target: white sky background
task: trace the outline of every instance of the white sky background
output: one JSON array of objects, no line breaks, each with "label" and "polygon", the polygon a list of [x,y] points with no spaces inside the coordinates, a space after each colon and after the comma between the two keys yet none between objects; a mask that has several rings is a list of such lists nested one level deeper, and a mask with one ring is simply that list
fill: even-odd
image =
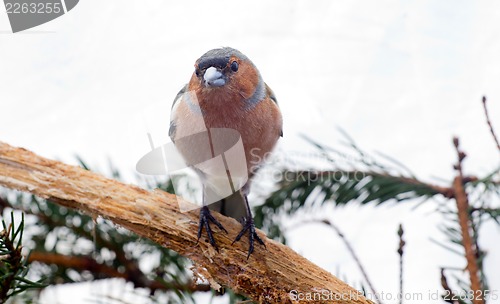
[{"label": "white sky background", "polygon": [[[106,171],[108,159],[132,176],[137,160],[150,149],[145,130],[164,131],[153,133],[158,144],[166,142],[170,105],[178,90],[189,80],[195,60],[208,49],[229,45],[245,53],[259,68],[265,80],[276,92],[284,117],[284,136],[276,153],[310,152],[310,147],[297,136],[301,133],[334,147],[343,139],[334,128],[341,126],[367,151],[384,151],[408,166],[421,178],[439,183],[436,177],[452,180],[455,152],[451,142],[453,134],[460,136],[462,147],[469,155],[465,163],[465,172],[484,176],[499,164],[498,153],[486,125],[480,99],[487,94],[490,114],[498,134],[500,126],[500,2],[493,1],[246,1],[239,5],[229,1],[87,1],[81,2],[65,16],[26,32],[11,35],[6,13],[0,9],[0,140],[29,149],[44,156],[75,163],[75,154]],[[405,284],[408,292],[422,292],[426,303],[441,303],[426,298],[428,293],[440,290],[439,266],[465,267],[464,261],[430,242],[428,238],[445,239],[436,228],[441,219],[434,212],[435,202],[429,203],[413,211],[414,204],[340,208],[328,208],[319,215],[335,222],[352,242],[379,292],[394,293],[398,291],[397,226],[401,221],[406,227]],[[312,225],[289,230],[288,236],[291,247],[326,269],[355,284],[360,281],[360,274],[346,249],[333,232],[322,226]],[[486,267],[492,289],[500,290],[500,228],[489,224],[482,233],[481,243],[488,252]]]}]

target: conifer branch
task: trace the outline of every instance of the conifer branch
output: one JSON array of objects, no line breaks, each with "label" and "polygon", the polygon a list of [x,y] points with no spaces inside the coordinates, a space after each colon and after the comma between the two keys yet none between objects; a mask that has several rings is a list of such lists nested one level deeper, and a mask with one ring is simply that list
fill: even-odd
[{"label": "conifer branch", "polygon": [[127,185],[81,168],[44,158],[22,148],[16,148],[0,141],[0,185],[9,188],[31,193],[64,206],[80,210],[90,215],[103,217],[159,244],[191,259],[194,263],[194,273],[208,280],[213,288],[217,289],[222,285],[228,286],[237,293],[245,294],[253,300],[262,303],[310,303],[306,296],[318,296],[316,303],[352,303],[363,304],[372,303],[355,290],[334,276],[302,257],[286,246],[266,238],[262,232],[258,232],[261,238],[265,239],[267,250],[260,248],[247,260],[248,241],[244,241],[231,245],[234,237],[241,228],[237,221],[214,213],[215,217],[222,223],[230,234],[216,234],[220,252],[215,251],[209,244],[203,241],[197,242],[198,215],[196,211],[185,213],[179,211],[178,202],[181,198],[160,190],[148,191],[133,185]]}]

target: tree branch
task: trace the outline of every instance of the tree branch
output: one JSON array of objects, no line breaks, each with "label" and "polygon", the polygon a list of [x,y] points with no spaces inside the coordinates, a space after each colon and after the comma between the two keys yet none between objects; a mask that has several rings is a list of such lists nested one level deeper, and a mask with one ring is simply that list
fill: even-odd
[{"label": "tree branch", "polygon": [[461,304],[459,300],[458,301],[459,298],[453,291],[450,287],[448,283],[447,278],[445,275],[444,270],[445,269],[441,268],[441,284],[443,288],[446,292],[448,292],[443,295],[442,296],[444,301],[448,303],[455,304]]},{"label": "tree branch", "polygon": [[355,303],[364,304],[373,303],[362,296],[355,290],[334,276],[302,257],[286,246],[266,238],[262,232],[258,232],[261,238],[265,239],[267,249],[260,248],[247,260],[246,255],[248,244],[246,240],[230,245],[240,229],[240,224],[235,220],[214,214],[230,233],[215,235],[220,248],[218,253],[207,242],[197,242],[198,212],[180,213],[177,202],[183,199],[160,190],[148,191],[133,185],[127,185],[80,168],[44,158],[22,148],[16,148],[0,141],[0,185],[10,188],[28,192],[68,207],[77,209],[92,215],[105,217],[117,224],[191,259],[194,263],[194,274],[206,278],[214,289],[224,285],[261,303],[310,303],[306,296],[314,296],[329,295],[318,299],[317,303]]},{"label": "tree branch", "polygon": [[374,287],[374,285],[371,281],[368,275],[366,270],[351,244],[347,239],[342,231],[334,224],[326,219],[321,222],[329,226],[334,230],[344,243],[354,260],[361,272],[365,280],[374,296],[375,299],[378,304],[383,304],[382,300],[380,299],[379,294]]},{"label": "tree branch", "polygon": [[[479,271],[476,257],[477,255],[477,249],[472,239],[471,234],[469,211],[469,203],[467,194],[464,187],[464,179],[462,163],[466,155],[459,147],[459,140],[456,136],[453,141],[457,153],[458,161],[454,168],[457,170],[457,175],[453,181],[453,185],[458,214],[458,218],[461,230],[462,238],[462,244],[464,248],[467,262],[467,270],[469,273],[471,285],[471,289],[474,291],[474,295],[482,295],[482,289],[481,282],[479,278]],[[475,304],[483,304],[484,302],[483,297],[475,297],[472,301]]]},{"label": "tree branch", "polygon": [[483,96],[482,101],[485,115],[486,121],[489,127],[490,131],[491,134],[496,144],[498,150],[500,153],[500,143],[497,137],[490,119],[488,111],[486,104],[486,96]]},{"label": "tree branch", "polygon": [[81,272],[82,271],[86,270],[103,275],[101,278],[121,278],[133,283],[135,288],[148,288],[153,293],[157,290],[161,290],[165,291],[172,290],[179,290],[192,292],[199,291],[211,291],[210,286],[206,284],[196,284],[192,281],[185,284],[171,283],[167,285],[160,282],[147,279],[143,273],[131,272],[126,271],[121,272],[110,266],[98,262],[94,259],[88,256],[70,256],[54,253],[31,251],[28,260],[30,262],[38,262],[46,264],[52,264],[66,268],[71,268]]},{"label": "tree branch", "polygon": [[[406,243],[403,238],[404,232],[403,226],[404,225],[400,224],[398,229],[399,243],[398,249],[397,251],[400,259],[399,260],[399,270],[400,274],[399,281],[399,295],[403,295],[403,284],[404,282],[403,269],[404,271],[403,264],[404,248],[406,244]],[[399,304],[403,304],[403,297],[401,296],[400,301],[399,299]]]},{"label": "tree branch", "polygon": [[[442,195],[447,198],[454,198],[453,188],[449,187],[445,187],[433,184],[423,182],[413,177],[396,176],[385,173],[371,172],[367,172],[373,176],[380,176],[390,178],[401,183],[404,183],[427,188],[435,192]],[[355,171],[320,171],[316,172],[306,171],[297,171],[298,176],[306,176],[310,175],[314,177],[314,178],[321,177],[338,176],[335,174],[339,173],[356,177],[359,176],[363,176],[368,173],[363,171],[353,170]],[[470,181],[474,181],[478,179],[474,177],[470,177]]]}]

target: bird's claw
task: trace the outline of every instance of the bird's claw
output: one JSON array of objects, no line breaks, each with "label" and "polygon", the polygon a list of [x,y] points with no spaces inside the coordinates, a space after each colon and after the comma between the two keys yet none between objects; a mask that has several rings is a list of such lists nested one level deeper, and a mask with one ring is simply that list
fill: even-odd
[{"label": "bird's claw", "polygon": [[197,236],[198,242],[201,237],[202,232],[203,228],[205,228],[208,238],[209,242],[216,250],[218,253],[218,247],[213,236],[213,234],[212,230],[210,226],[210,222],[214,223],[218,228],[222,230],[227,234],[228,232],[216,218],[212,216],[207,206],[203,206],[200,211],[200,217],[198,231]]},{"label": "bird's claw", "polygon": [[248,231],[249,241],[249,248],[247,257],[247,261],[254,250],[254,240],[257,240],[257,242],[265,247],[266,247],[264,241],[257,235],[255,225],[252,217],[251,216],[249,217],[244,217],[242,223],[243,227],[235,239],[232,244],[240,240],[243,235]]}]

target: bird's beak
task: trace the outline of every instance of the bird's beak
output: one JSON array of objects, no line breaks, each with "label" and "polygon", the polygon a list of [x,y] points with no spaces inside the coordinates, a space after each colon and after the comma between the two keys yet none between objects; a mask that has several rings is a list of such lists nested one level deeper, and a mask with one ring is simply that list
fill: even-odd
[{"label": "bird's beak", "polygon": [[225,85],[226,81],[223,73],[215,67],[214,68],[213,66],[208,68],[205,72],[203,76],[204,82],[206,86],[215,87],[219,87]]}]

